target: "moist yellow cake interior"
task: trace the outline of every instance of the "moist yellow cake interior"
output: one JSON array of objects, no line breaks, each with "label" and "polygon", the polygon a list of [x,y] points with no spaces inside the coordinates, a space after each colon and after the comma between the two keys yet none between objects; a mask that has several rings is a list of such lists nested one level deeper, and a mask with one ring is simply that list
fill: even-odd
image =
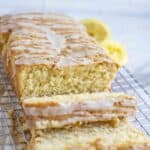
[{"label": "moist yellow cake interior", "polygon": [[[49,95],[64,94],[71,93],[90,92],[103,91],[106,89],[110,89],[110,85],[113,78],[114,78],[114,74],[115,70],[112,66],[112,68],[106,66],[105,64],[101,65],[94,64],[92,65],[81,65],[77,67],[75,66],[63,68],[57,69],[59,68],[51,68],[51,69],[45,66],[36,66],[30,67],[32,68],[26,67],[20,74],[21,81],[22,86],[21,89],[23,90],[20,92],[25,94],[22,96],[38,96]],[[107,85],[108,87],[104,86]]]}]

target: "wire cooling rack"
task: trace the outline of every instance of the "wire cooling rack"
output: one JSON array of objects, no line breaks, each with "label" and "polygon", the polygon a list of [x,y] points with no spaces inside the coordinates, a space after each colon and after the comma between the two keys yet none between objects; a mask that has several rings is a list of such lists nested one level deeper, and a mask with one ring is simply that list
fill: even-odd
[{"label": "wire cooling rack", "polygon": [[[26,145],[28,141],[27,134],[23,131],[19,117],[22,113],[22,109],[17,98],[16,97],[14,92],[13,91],[12,87],[9,82],[2,66],[2,63],[0,63],[0,84],[5,86],[4,87],[4,92],[3,96],[0,97],[0,150],[12,150],[21,149]],[[129,93],[138,97],[138,112],[136,117],[133,121],[134,124],[145,132],[145,134],[150,135],[150,95],[144,88],[134,77],[129,71],[127,68],[123,68],[118,74],[116,79],[112,85],[113,92],[114,91],[116,91]],[[13,112],[13,118],[11,117]]]}]

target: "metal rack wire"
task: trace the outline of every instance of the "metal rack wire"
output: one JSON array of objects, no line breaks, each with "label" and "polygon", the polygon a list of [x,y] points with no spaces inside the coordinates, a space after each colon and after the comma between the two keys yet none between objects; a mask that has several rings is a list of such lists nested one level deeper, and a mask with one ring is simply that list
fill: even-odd
[{"label": "metal rack wire", "polygon": [[[27,137],[22,128],[21,124],[19,120],[19,117],[22,113],[22,109],[17,98],[16,97],[11,85],[10,84],[5,73],[1,63],[0,64],[0,84],[4,85],[4,89],[5,93],[1,96],[0,97],[0,150],[2,149],[11,150],[22,149],[19,147],[23,147],[27,144],[28,140]],[[138,112],[136,117],[133,121],[136,126],[140,128],[148,135],[150,135],[150,95],[144,88],[134,77],[129,71],[127,68],[123,68],[118,74],[116,79],[112,85],[112,86],[113,91],[125,92],[130,93],[138,97]],[[12,119],[11,115],[12,110],[14,114]]]}]

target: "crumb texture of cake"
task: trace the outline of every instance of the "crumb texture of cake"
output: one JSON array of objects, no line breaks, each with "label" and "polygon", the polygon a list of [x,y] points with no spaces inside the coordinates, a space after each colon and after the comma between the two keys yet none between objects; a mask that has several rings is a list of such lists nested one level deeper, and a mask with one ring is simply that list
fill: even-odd
[{"label": "crumb texture of cake", "polygon": [[38,13],[27,13],[25,14],[21,14],[2,16],[0,20],[0,34],[1,44],[3,48],[1,54],[5,64],[7,72],[14,86],[19,97],[42,96],[48,96],[61,94],[74,93],[89,92],[106,91],[110,90],[112,81],[115,77],[116,73],[119,68],[118,64],[114,63],[108,55],[105,50],[101,49],[91,37],[89,37],[84,28],[81,24],[70,17],[58,14],[50,13],[46,14]]},{"label": "crumb texture of cake", "polygon": [[146,136],[137,129],[129,124],[130,123],[124,123],[120,126],[115,128],[105,125],[100,125],[96,124],[92,125],[91,124],[81,127],[69,128],[71,129],[65,130],[60,130],[40,131],[36,132],[33,136],[28,146],[28,150],[81,150],[149,150],[150,148],[150,138]]},{"label": "crumb texture of cake", "polygon": [[131,117],[135,116],[136,112],[136,98],[122,93],[117,93],[101,92],[99,93],[88,93],[76,94],[60,95],[48,97],[37,97],[27,98],[22,100],[22,104],[25,116],[25,126],[30,129],[36,129],[57,128],[61,128],[75,125],[80,124],[92,122],[103,122],[111,124],[112,126],[119,125],[120,121],[129,118],[127,117]]}]

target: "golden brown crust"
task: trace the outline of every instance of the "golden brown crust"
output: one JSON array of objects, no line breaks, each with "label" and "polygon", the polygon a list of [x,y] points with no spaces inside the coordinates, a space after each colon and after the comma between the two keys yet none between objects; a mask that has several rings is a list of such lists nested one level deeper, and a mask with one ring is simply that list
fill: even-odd
[{"label": "golden brown crust", "polygon": [[61,105],[57,102],[51,101],[53,102],[45,102],[31,103],[25,103],[23,104],[25,108],[26,107],[34,107],[39,108],[37,107],[44,108],[49,106],[53,107]]}]

